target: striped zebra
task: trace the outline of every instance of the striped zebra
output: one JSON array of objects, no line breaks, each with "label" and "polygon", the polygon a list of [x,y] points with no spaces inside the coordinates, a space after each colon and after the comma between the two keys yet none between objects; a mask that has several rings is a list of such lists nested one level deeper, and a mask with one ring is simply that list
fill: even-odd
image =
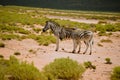
[{"label": "striped zebra", "polygon": [[73,49],[72,53],[75,53],[75,51],[78,45],[79,45],[79,47],[78,54],[80,52],[81,46],[81,41],[85,41],[84,42],[86,45],[86,49],[83,54],[85,54],[87,52],[89,45],[90,47],[90,56],[92,52],[93,35],[93,32],[89,31],[82,31],[75,28],[69,28],[59,27],[61,26],[57,23],[53,21],[46,21],[46,24],[44,28],[43,27],[43,32],[47,31],[48,29],[52,29],[51,30],[56,37],[56,41],[57,39],[56,43],[56,47],[55,51],[58,51],[59,47],[59,38],[60,40],[65,39],[73,39]]}]

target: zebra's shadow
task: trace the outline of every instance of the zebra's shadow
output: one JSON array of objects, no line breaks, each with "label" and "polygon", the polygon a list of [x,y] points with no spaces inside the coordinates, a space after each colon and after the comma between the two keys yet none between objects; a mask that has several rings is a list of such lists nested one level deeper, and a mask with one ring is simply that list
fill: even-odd
[{"label": "zebra's shadow", "polygon": [[62,47],[62,51],[66,53],[78,54],[83,54],[81,53],[75,52],[73,53],[72,51],[68,51],[63,48]]}]

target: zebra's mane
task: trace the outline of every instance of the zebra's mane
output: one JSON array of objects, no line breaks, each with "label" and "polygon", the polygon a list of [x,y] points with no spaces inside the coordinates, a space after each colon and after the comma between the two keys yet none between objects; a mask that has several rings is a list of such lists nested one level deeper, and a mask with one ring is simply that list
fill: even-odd
[{"label": "zebra's mane", "polygon": [[60,28],[60,26],[57,22],[53,21],[48,21],[51,22],[57,26],[59,26]]}]

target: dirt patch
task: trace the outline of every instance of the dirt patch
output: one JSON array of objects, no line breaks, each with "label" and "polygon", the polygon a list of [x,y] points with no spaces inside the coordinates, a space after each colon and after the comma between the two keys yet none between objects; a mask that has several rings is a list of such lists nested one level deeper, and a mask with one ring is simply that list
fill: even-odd
[{"label": "dirt patch", "polygon": [[[57,58],[68,57],[79,62],[80,63],[82,63],[86,61],[90,61],[96,66],[96,70],[95,71],[91,69],[87,69],[83,75],[83,76],[82,80],[110,80],[110,75],[113,67],[120,65],[120,43],[120,37],[118,37],[120,34],[120,32],[113,33],[113,36],[109,37],[101,36],[102,37],[98,36],[95,34],[94,40],[93,51],[92,55],[87,54],[89,53],[82,55],[84,54],[82,54],[85,49],[85,45],[83,43],[82,46],[81,53],[79,54],[75,53],[77,54],[69,53],[72,51],[73,45],[72,40],[68,40],[62,41],[60,43],[60,48],[58,52],[55,51],[56,44],[51,44],[48,46],[39,46],[37,42],[31,39],[27,39],[20,41],[14,40],[4,41],[0,40],[5,43],[5,48],[0,48],[0,54],[4,56],[4,57],[8,59],[10,55],[14,55],[14,51],[15,53],[16,51],[21,53],[21,55],[15,57],[23,61],[31,62],[29,63],[34,62],[34,65],[40,70],[42,70],[43,67],[53,61]],[[111,43],[102,43],[101,40],[102,39],[109,39],[113,42]],[[110,58],[112,63],[113,64],[105,64],[105,58]],[[103,46],[99,46],[98,43],[102,44]],[[30,51],[31,50],[33,51]]]}]

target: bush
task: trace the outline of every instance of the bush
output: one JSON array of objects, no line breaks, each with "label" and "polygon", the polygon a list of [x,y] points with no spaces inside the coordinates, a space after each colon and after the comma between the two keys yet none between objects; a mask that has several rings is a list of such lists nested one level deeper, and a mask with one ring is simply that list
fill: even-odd
[{"label": "bush", "polygon": [[5,44],[1,42],[0,43],[0,47],[5,47]]},{"label": "bush", "polygon": [[3,74],[1,75],[0,76],[0,80],[5,80],[9,78],[11,78],[11,80],[46,80],[45,76],[41,73],[39,71],[37,68],[35,68],[33,64],[29,64],[25,62],[19,62],[18,59],[16,59],[13,55],[12,57],[11,55],[10,60],[6,60],[2,59],[0,61],[0,74]]},{"label": "bush", "polygon": [[55,43],[56,41],[55,37],[50,35],[39,35],[31,34],[26,37],[31,38],[37,41],[39,44],[40,45],[48,46],[50,43]]},{"label": "bush", "polygon": [[112,64],[111,60],[109,59],[111,58],[105,58],[106,64]]},{"label": "bush", "polygon": [[82,75],[82,74],[85,70],[83,66],[78,64],[77,62],[72,60],[73,59],[65,58],[61,58],[59,59],[55,59],[54,62],[50,63],[49,65],[45,66],[44,71],[45,75],[47,76],[49,80],[53,80],[56,79],[54,80],[58,79],[73,80],[79,80],[79,79]]},{"label": "bush", "polygon": [[100,24],[96,24],[96,30],[102,32],[108,32],[106,31],[111,32],[119,31],[120,30],[120,26],[119,28],[120,24],[118,23],[114,23],[116,24],[106,24],[104,25]]},{"label": "bush", "polygon": [[40,46],[41,45],[47,46],[51,43],[55,43],[56,41],[55,37],[54,36],[46,35],[48,36],[42,35],[40,35],[36,37],[36,39]]},{"label": "bush", "polygon": [[85,62],[84,63],[85,68],[96,69],[96,66],[95,65],[91,65],[93,64],[89,61]]},{"label": "bush", "polygon": [[108,34],[103,30],[101,31],[99,31],[98,34],[100,36],[106,36]]},{"label": "bush", "polygon": [[2,55],[0,55],[0,58],[4,58],[4,56]]},{"label": "bush", "polygon": [[119,80],[120,78],[120,66],[118,66],[114,68],[111,76],[111,80]]},{"label": "bush", "polygon": [[29,31],[22,28],[20,28],[18,32],[22,34],[30,34],[30,32]]},{"label": "bush", "polygon": [[19,35],[11,34],[0,34],[0,38],[3,40],[8,40],[15,39],[19,39],[21,37]]},{"label": "bush", "polygon": [[42,30],[39,28],[33,28],[33,29],[36,33],[40,33],[38,32]]}]

